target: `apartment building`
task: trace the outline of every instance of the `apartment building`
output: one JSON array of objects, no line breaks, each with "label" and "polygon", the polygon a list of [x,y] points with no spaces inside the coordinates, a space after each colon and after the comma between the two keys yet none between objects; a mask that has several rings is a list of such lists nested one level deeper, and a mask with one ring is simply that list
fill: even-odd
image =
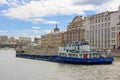
[{"label": "apartment building", "polygon": [[86,17],[85,22],[86,30],[85,34],[86,32],[85,37],[86,41],[88,41],[89,42],[91,46],[104,49],[113,49],[117,48],[120,44],[120,39],[118,37],[119,35],[117,34],[120,34],[120,6],[118,11],[113,11],[111,12],[107,11],[105,12],[92,15]]}]

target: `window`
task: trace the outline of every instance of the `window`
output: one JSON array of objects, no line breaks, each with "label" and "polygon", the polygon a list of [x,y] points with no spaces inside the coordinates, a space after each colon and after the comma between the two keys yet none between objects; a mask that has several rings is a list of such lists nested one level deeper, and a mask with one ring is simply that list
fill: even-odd
[{"label": "window", "polygon": [[117,30],[120,30],[120,27],[117,27]]},{"label": "window", "polygon": [[99,27],[100,29],[100,24],[98,25]]},{"label": "window", "polygon": [[107,23],[105,23],[105,27],[107,27]]},{"label": "window", "polygon": [[110,22],[109,21],[108,26],[110,26]]},{"label": "window", "polygon": [[107,18],[105,18],[105,21],[107,21]]},{"label": "window", "polygon": [[100,19],[98,19],[98,22],[100,22]]},{"label": "window", "polygon": [[103,24],[100,25],[103,27]]},{"label": "window", "polygon": [[115,43],[115,40],[112,40],[112,43]]},{"label": "window", "polygon": [[112,38],[115,38],[115,32],[112,32]]},{"label": "window", "polygon": [[108,20],[110,20],[110,17],[108,17]]},{"label": "window", "polygon": [[103,18],[101,19],[102,21],[103,23]]},{"label": "window", "polygon": [[112,31],[115,31],[115,27],[112,27]]},{"label": "window", "polygon": [[97,24],[97,19],[96,22]]}]

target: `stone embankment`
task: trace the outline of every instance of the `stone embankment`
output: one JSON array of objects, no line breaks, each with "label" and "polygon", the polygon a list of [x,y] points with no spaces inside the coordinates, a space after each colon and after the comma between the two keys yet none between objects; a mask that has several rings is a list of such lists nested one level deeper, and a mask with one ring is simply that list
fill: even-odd
[{"label": "stone embankment", "polygon": [[119,60],[120,62],[120,50],[112,50],[112,56],[113,56],[115,60]]}]

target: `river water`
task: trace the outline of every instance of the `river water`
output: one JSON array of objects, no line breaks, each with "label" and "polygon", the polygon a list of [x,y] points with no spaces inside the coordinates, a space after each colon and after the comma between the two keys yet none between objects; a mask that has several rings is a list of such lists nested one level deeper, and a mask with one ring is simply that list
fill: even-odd
[{"label": "river water", "polygon": [[16,58],[15,55],[15,51],[11,50],[0,50],[0,80],[120,80],[120,62],[118,61],[113,62],[113,64],[111,65],[81,65],[63,64],[57,63],[44,61],[36,60],[26,59],[20,58]]}]

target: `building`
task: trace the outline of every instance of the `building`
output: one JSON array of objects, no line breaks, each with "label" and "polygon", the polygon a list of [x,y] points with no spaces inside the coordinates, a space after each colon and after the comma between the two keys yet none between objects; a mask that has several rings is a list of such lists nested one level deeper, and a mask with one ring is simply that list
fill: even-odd
[{"label": "building", "polygon": [[39,44],[37,45],[41,45],[41,38],[39,38],[35,37],[34,39],[34,43]]},{"label": "building", "polygon": [[17,44],[25,46],[30,43],[31,43],[31,38],[29,37],[19,37],[19,43]]},{"label": "building", "polygon": [[[117,17],[118,20],[116,21],[118,21],[117,26],[117,27],[114,32],[113,34],[114,36],[115,31],[117,33],[116,36],[117,39],[116,40],[116,48],[120,47],[120,7],[119,5],[119,9],[117,13],[118,16]],[[113,48],[115,45],[115,44],[112,45],[114,45]],[[115,42],[114,40],[113,42]]]},{"label": "building", "polygon": [[8,40],[8,36],[0,36],[0,43],[6,43]]},{"label": "building", "polygon": [[70,22],[67,28],[67,43],[74,41],[85,41],[85,21],[83,17],[81,16],[77,16],[71,21],[73,22]]},{"label": "building", "polygon": [[120,7],[118,11],[114,11],[110,12],[108,11],[105,12],[92,15],[86,17],[85,22],[86,20],[85,24],[86,28],[86,41],[88,41],[89,42],[91,46],[104,49],[114,49],[118,47],[119,45],[120,47],[120,40],[119,36],[120,30]]},{"label": "building", "polygon": [[66,30],[63,34],[64,36],[64,40],[63,38],[64,42],[64,46],[66,46],[67,42],[68,44],[67,39],[67,32]]},{"label": "building", "polygon": [[16,44],[16,40],[15,37],[9,37],[7,43],[10,44]]},{"label": "building", "polygon": [[53,33],[52,31],[49,33],[41,36],[41,43],[42,47],[56,47],[56,48],[60,46],[63,46],[64,44],[64,32],[59,31],[58,25],[56,23],[56,26]]}]

